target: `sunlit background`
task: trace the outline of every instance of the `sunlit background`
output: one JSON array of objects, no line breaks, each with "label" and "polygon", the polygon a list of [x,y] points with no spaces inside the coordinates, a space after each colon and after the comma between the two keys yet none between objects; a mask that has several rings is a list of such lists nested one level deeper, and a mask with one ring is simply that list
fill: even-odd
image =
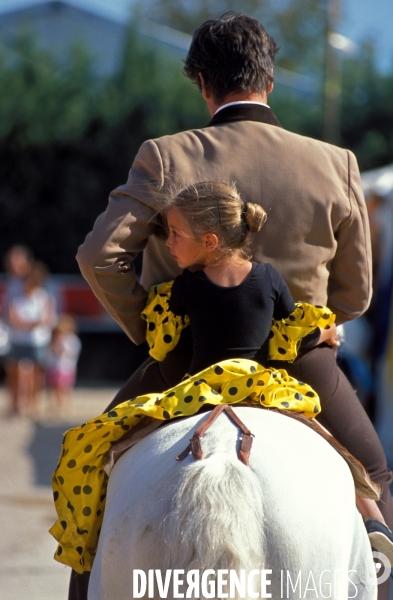
[{"label": "sunlit background", "polygon": [[228,10],[241,10],[260,19],[279,44],[274,92],[268,101],[283,125],[290,130],[350,148],[358,158],[369,206],[374,248],[375,291],[373,305],[364,318],[348,327],[347,344],[343,346],[343,364],[372,418],[377,418],[381,395],[386,404],[388,380],[380,393],[384,361],[389,361],[389,324],[392,275],[392,220],[393,158],[393,3],[389,0],[223,0],[110,0],[64,0],[60,1],[6,0],[0,1],[0,193],[0,256],[16,243],[26,245],[51,273],[50,287],[56,298],[58,309],[75,317],[83,345],[78,367],[78,383],[122,382],[141,359],[141,350],[134,347],[102,309],[80,277],[74,254],[100,212],[105,209],[109,191],[124,181],[140,144],[146,139],[206,124],[209,116],[199,93],[182,74],[182,65],[193,31],[206,18],[218,16]]},{"label": "sunlit background", "polygon": [[[7,600],[23,597],[55,600],[66,597],[68,574],[51,564],[52,547],[45,532],[52,520],[49,480],[56,461],[61,433],[69,422],[76,423],[99,414],[142,359],[146,349],[135,347],[103,310],[79,274],[74,254],[100,212],[105,210],[109,191],[125,182],[135,154],[144,140],[206,125],[210,118],[199,92],[182,74],[182,65],[194,30],[206,19],[233,9],[258,17],[279,45],[274,91],[268,100],[282,125],[289,130],[352,149],[359,162],[370,219],[373,248],[374,298],[365,316],[345,326],[345,342],[341,345],[340,361],[380,434],[391,468],[393,464],[393,350],[392,319],[393,240],[393,0],[141,0],[0,0],[0,259],[4,260],[10,248],[21,245],[49,271],[43,286],[56,303],[56,310],[73,318],[81,344],[73,409],[64,418],[48,401],[51,391],[43,379],[37,389],[39,406],[11,419],[10,390],[6,387],[7,339],[5,290],[12,280],[9,262],[4,262],[0,282],[0,299],[3,311],[0,330],[1,435],[5,450],[1,451],[0,468],[6,476],[0,499],[12,517],[5,517],[1,523],[3,536],[0,540],[1,575],[6,575]],[[36,595],[31,591],[40,577]],[[74,357],[76,362],[79,352],[76,343]]]},{"label": "sunlit background", "polygon": [[[209,116],[199,93],[182,74],[182,65],[193,31],[205,18],[216,17],[230,9],[257,16],[279,43],[274,91],[268,100],[285,128],[352,149],[357,156],[365,184],[373,230],[375,290],[373,306],[361,324],[349,329],[346,355],[345,366],[373,419],[377,413],[378,371],[389,344],[388,327],[392,273],[391,231],[386,225],[391,212],[393,145],[393,41],[393,3],[389,0],[229,0],[110,0],[66,0],[62,1],[6,0],[0,1],[0,211],[0,256],[15,244],[25,244],[52,274],[51,286],[61,310],[75,316],[83,344],[77,382],[122,381],[139,361],[141,354],[110,320],[80,278],[74,254],[98,215],[105,208],[109,191],[124,181],[140,144],[146,139],[206,124]],[[361,338],[352,349],[355,334]]]}]

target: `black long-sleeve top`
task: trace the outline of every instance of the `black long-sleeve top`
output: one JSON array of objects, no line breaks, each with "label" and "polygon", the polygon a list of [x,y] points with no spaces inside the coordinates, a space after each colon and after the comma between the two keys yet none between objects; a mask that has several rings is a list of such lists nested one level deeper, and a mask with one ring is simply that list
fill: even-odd
[{"label": "black long-sleeve top", "polygon": [[187,268],[174,282],[169,306],[173,313],[180,316],[189,315],[193,341],[193,355],[190,371],[193,374],[221,360],[237,358],[248,358],[263,364],[267,364],[269,335],[273,319],[284,319],[295,309],[295,303],[283,278],[270,264],[253,262],[251,271],[247,277],[240,285],[232,287],[220,286],[211,281],[203,271],[190,272]]}]

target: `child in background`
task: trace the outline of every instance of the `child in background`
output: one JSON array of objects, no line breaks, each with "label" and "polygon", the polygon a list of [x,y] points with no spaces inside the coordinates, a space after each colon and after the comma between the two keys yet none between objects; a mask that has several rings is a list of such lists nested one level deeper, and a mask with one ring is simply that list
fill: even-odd
[{"label": "child in background", "polygon": [[55,328],[53,329],[51,343],[49,349],[47,373],[47,383],[51,393],[55,399],[57,411],[60,414],[67,400],[70,400],[72,390],[75,384],[77,363],[81,349],[81,343],[76,334],[76,324],[74,319],[70,316],[66,314],[61,314]]}]

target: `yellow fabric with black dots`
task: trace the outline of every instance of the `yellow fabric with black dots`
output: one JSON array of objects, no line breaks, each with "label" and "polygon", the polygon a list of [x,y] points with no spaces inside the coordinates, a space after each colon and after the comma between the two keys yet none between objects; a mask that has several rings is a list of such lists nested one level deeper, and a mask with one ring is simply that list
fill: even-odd
[{"label": "yellow fabric with black dots", "polygon": [[309,417],[315,417],[320,411],[319,397],[308,385],[297,381],[284,370],[267,369],[254,361],[243,359],[235,359],[220,362],[186,379],[176,386],[161,394],[148,394],[123,403],[111,411],[68,431],[64,436],[62,452],[58,466],[52,478],[55,504],[58,517],[50,532],[58,542],[55,559],[80,573],[91,570],[97,545],[104,512],[107,482],[108,478],[103,469],[108,452],[113,442],[119,439],[145,415],[164,421],[175,418],[194,415],[204,404],[234,404],[246,398],[260,405],[299,412]]},{"label": "yellow fabric with black dots", "polygon": [[330,309],[324,306],[318,306],[305,303],[297,303],[295,309],[287,318],[280,320],[273,319],[269,343],[269,360],[283,360],[289,362],[293,362],[296,358],[302,339],[311,333],[318,327],[322,329],[328,329],[334,324],[336,316]]},{"label": "yellow fabric with black dots", "polygon": [[[297,303],[295,309],[287,318],[280,320],[273,319],[269,343],[269,360],[282,360],[292,362],[296,357],[302,339],[317,328],[328,329],[335,321],[335,315],[326,306],[317,306],[304,303]],[[173,281],[169,281],[152,287],[149,294],[146,306],[141,316],[147,321],[147,332],[146,337],[150,350],[150,355],[158,361],[164,360],[168,352],[174,349],[180,338],[181,330],[190,325],[188,316],[182,317],[174,315],[169,308],[169,302]]]},{"label": "yellow fabric with black dots", "polygon": [[[152,417],[163,421],[175,418],[194,415],[203,405],[232,404],[247,399],[263,406],[296,411],[312,418],[320,412],[319,396],[308,385],[293,378],[284,370],[266,369],[255,361],[244,359],[234,359],[220,362],[183,381],[163,394],[149,394],[124,402],[111,411],[68,431],[64,436],[61,457],[52,479],[54,497],[58,518],[50,531],[58,542],[55,559],[80,573],[91,570],[95,554],[104,512],[108,477],[103,469],[111,445],[118,440],[144,416]],[[169,300],[173,281],[153,287],[150,292],[146,308],[143,314],[148,323],[147,336],[152,356],[158,360],[163,360],[168,352],[174,348],[179,339],[181,330],[189,324],[188,317],[176,317],[169,309]],[[301,339],[317,327],[329,327],[334,321],[334,315],[324,307],[315,307],[303,304],[297,305],[295,310],[287,319],[273,322],[269,351],[271,359],[294,360]]]},{"label": "yellow fabric with black dots", "polygon": [[182,317],[174,315],[169,309],[169,302],[173,281],[169,281],[152,287],[150,290],[145,308],[141,315],[147,322],[146,339],[150,349],[150,354],[155,360],[160,361],[164,360],[166,354],[176,346],[180,338],[181,331],[190,324],[188,316]]}]

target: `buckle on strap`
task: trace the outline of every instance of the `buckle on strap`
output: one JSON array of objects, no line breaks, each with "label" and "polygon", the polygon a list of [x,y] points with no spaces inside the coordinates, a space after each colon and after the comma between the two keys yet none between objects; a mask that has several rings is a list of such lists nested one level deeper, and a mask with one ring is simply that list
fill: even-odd
[{"label": "buckle on strap", "polygon": [[182,460],[191,453],[196,461],[204,458],[201,442],[201,440],[209,426],[211,425],[222,412],[226,412],[228,416],[241,430],[243,434],[238,456],[240,461],[247,466],[249,465],[249,457],[254,436],[248,428],[243,423],[229,405],[221,405],[216,406],[206,420],[199,425],[186,449],[176,457],[177,462]]}]

